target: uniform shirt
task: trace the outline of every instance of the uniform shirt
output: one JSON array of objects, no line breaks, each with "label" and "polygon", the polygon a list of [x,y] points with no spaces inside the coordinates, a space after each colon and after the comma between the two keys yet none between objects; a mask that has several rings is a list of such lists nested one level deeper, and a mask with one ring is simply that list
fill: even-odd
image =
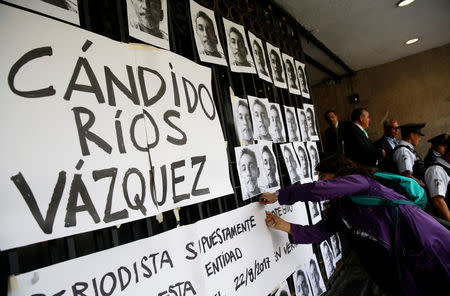
[{"label": "uniform shirt", "polygon": [[[446,197],[448,185],[450,181],[450,178],[444,169],[440,166],[436,165],[432,165],[426,170],[425,175],[425,181],[426,185],[431,197],[437,196],[441,196]],[[450,164],[441,158],[437,158],[436,162],[441,164],[450,169]]]},{"label": "uniform shirt", "polygon": [[[405,147],[401,147],[395,151],[393,155],[393,160],[396,164],[399,172],[401,173],[405,171],[409,171],[412,175],[413,171],[413,167],[416,159],[416,155],[411,151]],[[399,144],[400,145],[408,146],[409,147],[413,150],[414,150],[414,146],[408,142],[401,140]]]}]

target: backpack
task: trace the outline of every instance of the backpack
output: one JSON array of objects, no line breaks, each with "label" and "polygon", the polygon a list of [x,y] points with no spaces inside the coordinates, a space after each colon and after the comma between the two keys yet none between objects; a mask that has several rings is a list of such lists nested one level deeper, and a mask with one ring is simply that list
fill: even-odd
[{"label": "backpack", "polygon": [[393,220],[392,231],[393,238],[392,239],[393,244],[394,260],[396,261],[397,269],[397,276],[399,281],[401,281],[401,272],[398,257],[397,240],[398,218],[398,206],[404,204],[411,204],[423,210],[425,209],[427,202],[427,197],[425,189],[420,186],[414,179],[400,175],[382,172],[376,172],[374,175],[376,180],[380,183],[409,199],[410,200],[390,200],[374,196],[350,196],[349,198],[355,203],[361,205],[365,205],[384,206],[391,207]]}]

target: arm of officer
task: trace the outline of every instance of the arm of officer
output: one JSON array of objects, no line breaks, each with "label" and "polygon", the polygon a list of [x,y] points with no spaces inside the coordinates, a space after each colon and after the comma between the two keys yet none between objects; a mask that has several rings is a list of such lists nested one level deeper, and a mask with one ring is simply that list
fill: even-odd
[{"label": "arm of officer", "polygon": [[439,216],[440,217],[450,222],[450,212],[447,204],[444,198],[446,196],[447,192],[448,177],[444,169],[438,166],[432,165],[426,170],[425,175],[425,180],[429,194],[431,197],[431,203]]},{"label": "arm of officer", "polygon": [[437,195],[432,197],[432,203],[439,216],[440,217],[450,222],[450,212],[448,206],[445,201],[443,196]]}]

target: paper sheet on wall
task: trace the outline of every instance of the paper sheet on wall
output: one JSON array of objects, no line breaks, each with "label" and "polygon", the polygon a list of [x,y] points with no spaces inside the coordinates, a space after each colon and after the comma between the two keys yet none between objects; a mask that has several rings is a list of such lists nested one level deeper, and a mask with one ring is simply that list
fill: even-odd
[{"label": "paper sheet on wall", "polygon": [[151,216],[159,212],[232,193],[224,138],[212,96],[210,69],[196,64],[173,53],[148,46],[123,44],[95,34],[1,4],[0,15],[0,52],[2,68],[0,72],[0,135],[3,140],[0,150],[0,193],[1,199],[0,224],[10,226],[0,229],[0,249],[7,249],[110,226]]},{"label": "paper sheet on wall", "polygon": [[[171,289],[181,295],[266,295],[313,255],[311,245],[290,245],[287,241],[287,235],[275,230],[269,230],[264,221],[264,206],[254,203],[247,206],[210,218],[202,220],[194,224],[177,228],[155,236],[44,268],[16,276],[18,290],[9,291],[9,296],[39,294],[52,295],[61,291],[82,291],[87,295],[94,295],[100,291],[109,295],[139,295],[145,294],[163,295]],[[283,218],[304,222],[305,211],[300,202],[294,206],[282,207],[274,205],[270,208],[274,211],[283,213]]]}]

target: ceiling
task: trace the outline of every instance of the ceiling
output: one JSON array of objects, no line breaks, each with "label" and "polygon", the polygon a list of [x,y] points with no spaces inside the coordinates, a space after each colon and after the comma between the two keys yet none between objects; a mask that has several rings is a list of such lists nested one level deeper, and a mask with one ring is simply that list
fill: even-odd
[{"label": "ceiling", "polygon": [[[383,64],[436,47],[450,43],[450,0],[417,0],[410,5],[402,8],[396,6],[398,0],[275,0],[284,10],[289,11],[292,16],[347,65],[355,71]],[[338,75],[344,75],[349,73],[311,42],[304,39],[302,43],[304,53]],[[316,67],[309,65],[308,74],[312,85],[319,83],[331,77]],[[420,37],[419,42],[411,45],[405,45],[404,42],[415,37]]]}]

